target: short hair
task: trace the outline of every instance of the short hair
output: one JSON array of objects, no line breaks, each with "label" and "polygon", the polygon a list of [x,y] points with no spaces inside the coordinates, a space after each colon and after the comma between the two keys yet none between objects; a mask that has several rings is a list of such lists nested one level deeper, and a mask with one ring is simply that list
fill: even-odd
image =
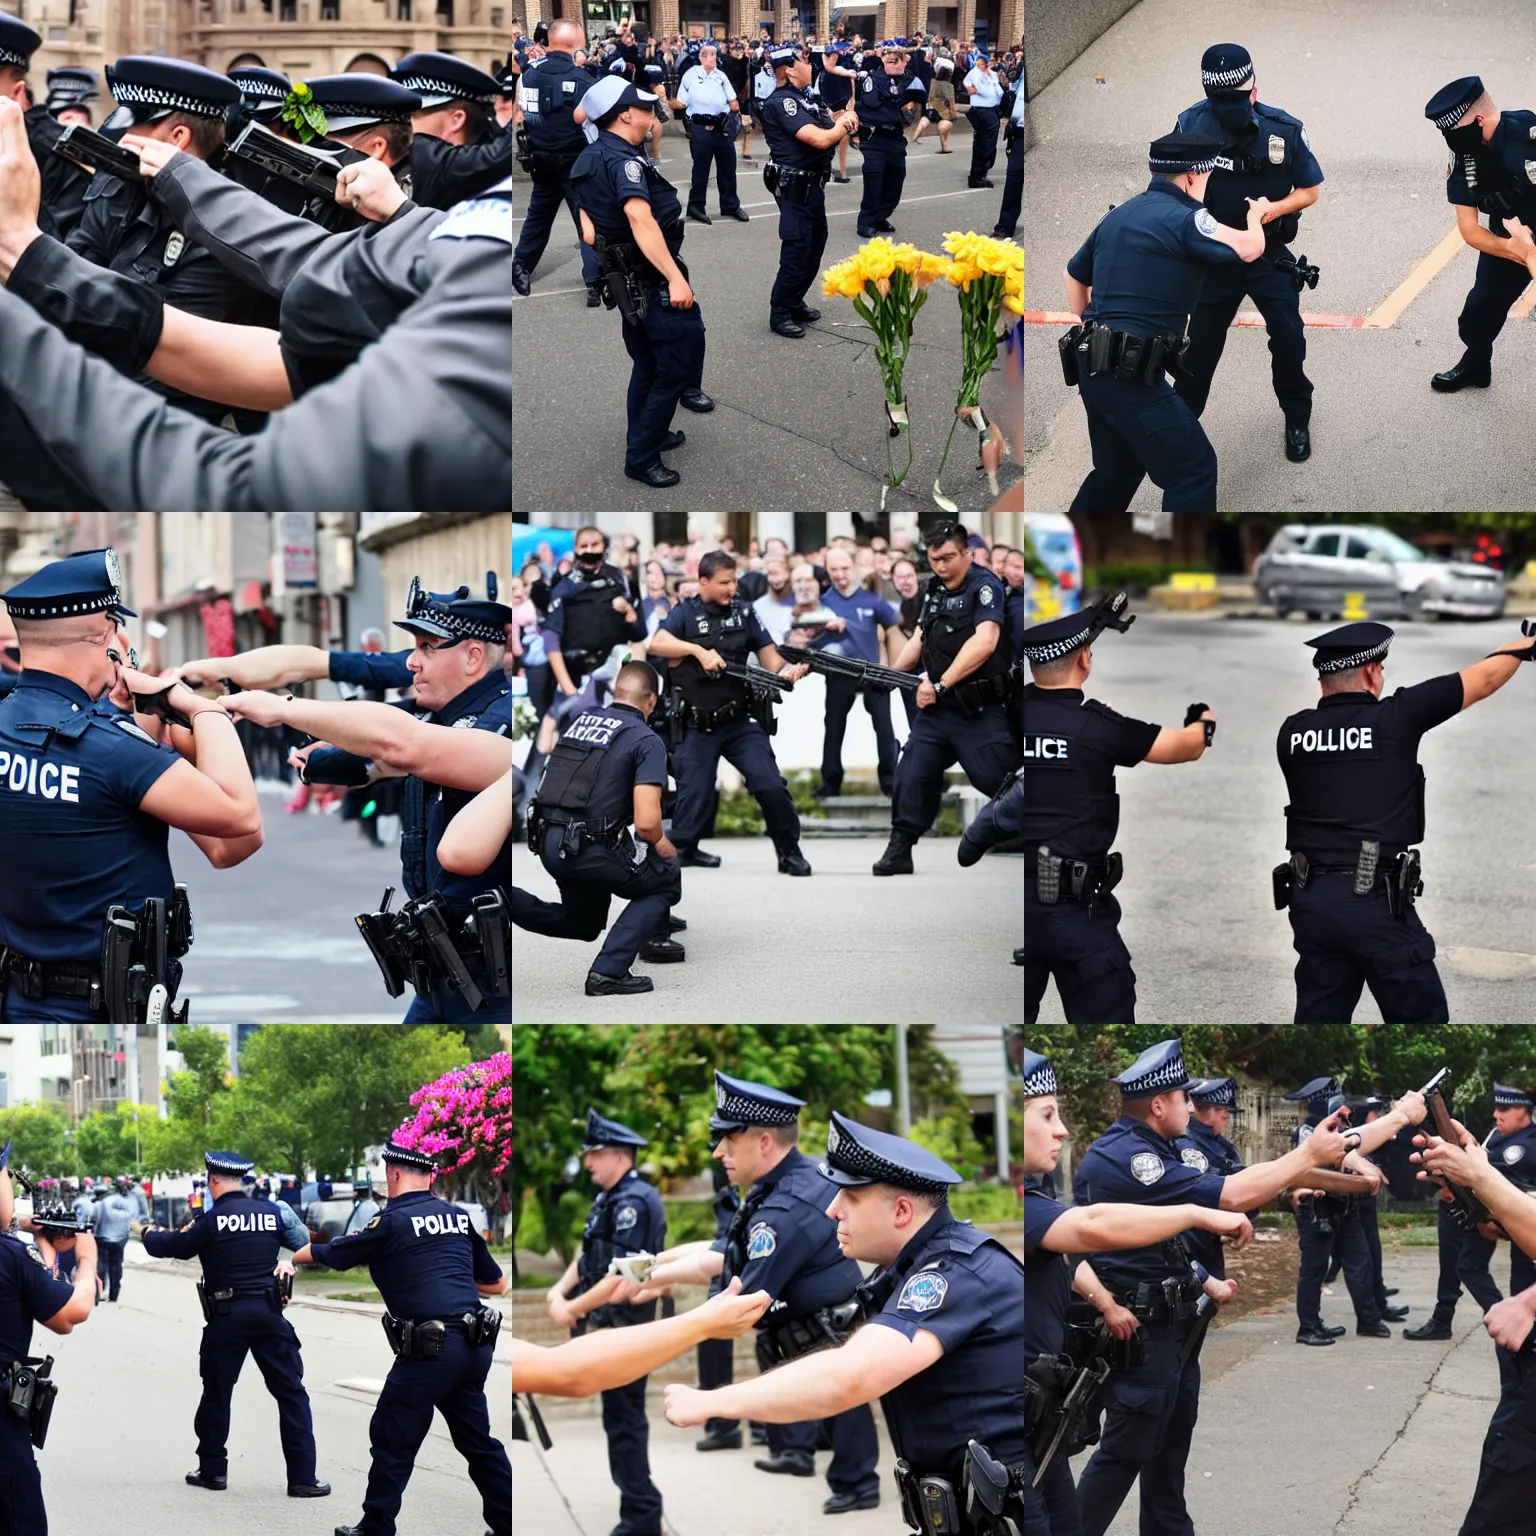
[{"label": "short hair", "polygon": [[704,554],[698,563],[698,576],[701,581],[706,580],[727,569],[734,569],[737,563],[735,557],[721,548]]},{"label": "short hair", "polygon": [[410,122],[380,122],[361,128],[345,130],[339,133],[333,132],[331,136],[355,148],[363,140],[376,135],[385,138],[387,161],[391,167],[409,158],[414,136]]},{"label": "short hair", "polygon": [[1076,666],[1079,654],[1088,648],[1078,647],[1065,656],[1046,662],[1030,662],[1031,672],[1036,680],[1048,686],[1057,686],[1071,676]]},{"label": "short hair", "polygon": [[924,536],[924,547],[931,551],[941,548],[946,544],[953,543],[963,551],[968,547],[968,532],[964,525],[952,520],[946,520],[932,526]]},{"label": "short hair", "polygon": [[782,1148],[794,1147],[798,1143],[800,1131],[798,1121],[771,1126],[751,1126],[753,1131],[767,1131],[776,1145]]},{"label": "short hair", "polygon": [[224,147],[226,140],[225,121],[221,118],[215,119],[180,111],[172,113],[162,121],[166,126],[187,126],[190,136],[189,149],[197,158],[208,161]]},{"label": "short hair", "polygon": [[603,550],[606,554],[609,544],[608,536],[601,529],[594,525],[584,525],[577,529],[573,539],[573,547],[586,534],[597,534],[601,540]]},{"label": "short hair", "polygon": [[888,1184],[883,1186],[888,1201],[892,1203],[897,1199],[904,1196],[918,1206],[931,1211],[936,1211],[948,1205],[948,1190],[936,1191],[917,1191]]},{"label": "short hair", "polygon": [[1346,692],[1366,692],[1363,674],[1364,665],[1337,672],[1320,674],[1319,679],[1322,694],[1327,695]]},{"label": "short hair", "polygon": [[466,142],[474,143],[488,136],[493,118],[493,109],[480,101],[468,100],[460,100],[449,104],[463,109],[465,116],[465,130]]},{"label": "short hair", "polygon": [[586,38],[584,27],[578,22],[567,19],[560,19],[550,23],[548,35],[549,40],[547,46],[553,50],[562,51],[559,45],[561,41],[584,45]]},{"label": "short hair", "polygon": [[615,691],[622,688],[645,697],[653,698],[657,695],[658,687],[655,670],[645,661],[630,661],[620,668],[615,681]]}]

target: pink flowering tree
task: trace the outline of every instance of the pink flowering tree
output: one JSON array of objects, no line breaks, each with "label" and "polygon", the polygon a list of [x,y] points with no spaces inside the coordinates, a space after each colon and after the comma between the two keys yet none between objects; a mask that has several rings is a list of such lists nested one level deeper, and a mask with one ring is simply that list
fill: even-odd
[{"label": "pink flowering tree", "polygon": [[512,1062],[510,1052],[498,1052],[487,1059],[451,1070],[412,1094],[410,1101],[416,1115],[395,1134],[399,1142],[437,1156],[441,1170],[437,1187],[445,1198],[477,1200],[486,1207],[494,1227],[501,1227],[510,1203],[510,1166],[512,1154]]}]

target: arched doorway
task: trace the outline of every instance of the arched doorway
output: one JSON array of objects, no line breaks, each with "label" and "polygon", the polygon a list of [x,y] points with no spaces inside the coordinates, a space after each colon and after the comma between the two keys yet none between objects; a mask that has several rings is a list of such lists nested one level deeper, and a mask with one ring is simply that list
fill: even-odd
[{"label": "arched doorway", "polygon": [[390,74],[391,66],[376,55],[369,53],[364,53],[356,56],[346,67],[345,72],[367,73],[386,77]]},{"label": "arched doorway", "polygon": [[227,64],[226,70],[238,68],[266,68],[265,61],[260,55],[250,52],[246,52],[238,55]]}]

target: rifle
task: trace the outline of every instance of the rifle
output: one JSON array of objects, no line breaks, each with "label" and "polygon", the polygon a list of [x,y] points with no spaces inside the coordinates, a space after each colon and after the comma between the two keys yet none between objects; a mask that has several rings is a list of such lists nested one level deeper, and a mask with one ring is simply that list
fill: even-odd
[{"label": "rifle", "polygon": [[1124,614],[1129,601],[1128,592],[1121,590],[1104,596],[1090,607],[1091,617],[1083,644],[1090,646],[1106,628],[1125,633],[1135,621],[1135,615]]},{"label": "rifle", "polygon": [[51,147],[53,153],[94,174],[99,171],[133,182],[143,181],[139,156],[92,128],[79,124],[71,124],[63,129]]},{"label": "rifle", "polygon": [[[1472,1231],[1480,1224],[1491,1222],[1493,1218],[1486,1206],[1470,1189],[1446,1177],[1436,1176],[1436,1181],[1452,1195],[1451,1216],[1463,1230]],[[1426,1101],[1437,1135],[1454,1146],[1460,1145],[1441,1087],[1451,1076],[1450,1069],[1442,1068],[1420,1092]]]},{"label": "rifle", "polygon": [[1101,1323],[1090,1351],[1082,1361],[1048,1428],[1041,1437],[1045,1439],[1044,1449],[1038,1453],[1032,1486],[1039,1486],[1050,1466],[1067,1442],[1069,1432],[1081,1424],[1096,1393],[1101,1390],[1110,1372],[1109,1362],[1105,1358],[1112,1336],[1107,1326]]},{"label": "rifle", "polygon": [[750,687],[774,693],[775,702],[781,693],[793,691],[794,683],[759,665],[727,661],[724,669],[704,673],[706,679],[729,679],[745,683]]},{"label": "rifle", "polygon": [[331,149],[302,145],[281,137],[252,120],[226,145],[225,156],[255,167],[265,173],[293,183],[323,200],[335,201],[337,176],[341,168],[370,158],[349,146],[337,143]]},{"label": "rifle", "polygon": [[785,644],[778,647],[780,654],[792,663],[807,665],[811,670],[829,676],[843,676],[854,680],[863,691],[889,692],[893,688],[915,693],[921,683],[920,675],[821,650],[812,650]]}]

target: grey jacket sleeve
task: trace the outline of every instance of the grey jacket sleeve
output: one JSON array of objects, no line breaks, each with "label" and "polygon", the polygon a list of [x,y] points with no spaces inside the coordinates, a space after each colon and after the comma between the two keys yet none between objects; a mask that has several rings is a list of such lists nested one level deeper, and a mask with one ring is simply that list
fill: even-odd
[{"label": "grey jacket sleeve", "polygon": [[224,267],[258,290],[278,298],[304,262],[333,235],[307,219],[284,213],[253,192],[214,171],[197,157],[185,153],[175,156],[167,167],[145,183],[150,199],[166,209],[183,235],[208,249]]}]

